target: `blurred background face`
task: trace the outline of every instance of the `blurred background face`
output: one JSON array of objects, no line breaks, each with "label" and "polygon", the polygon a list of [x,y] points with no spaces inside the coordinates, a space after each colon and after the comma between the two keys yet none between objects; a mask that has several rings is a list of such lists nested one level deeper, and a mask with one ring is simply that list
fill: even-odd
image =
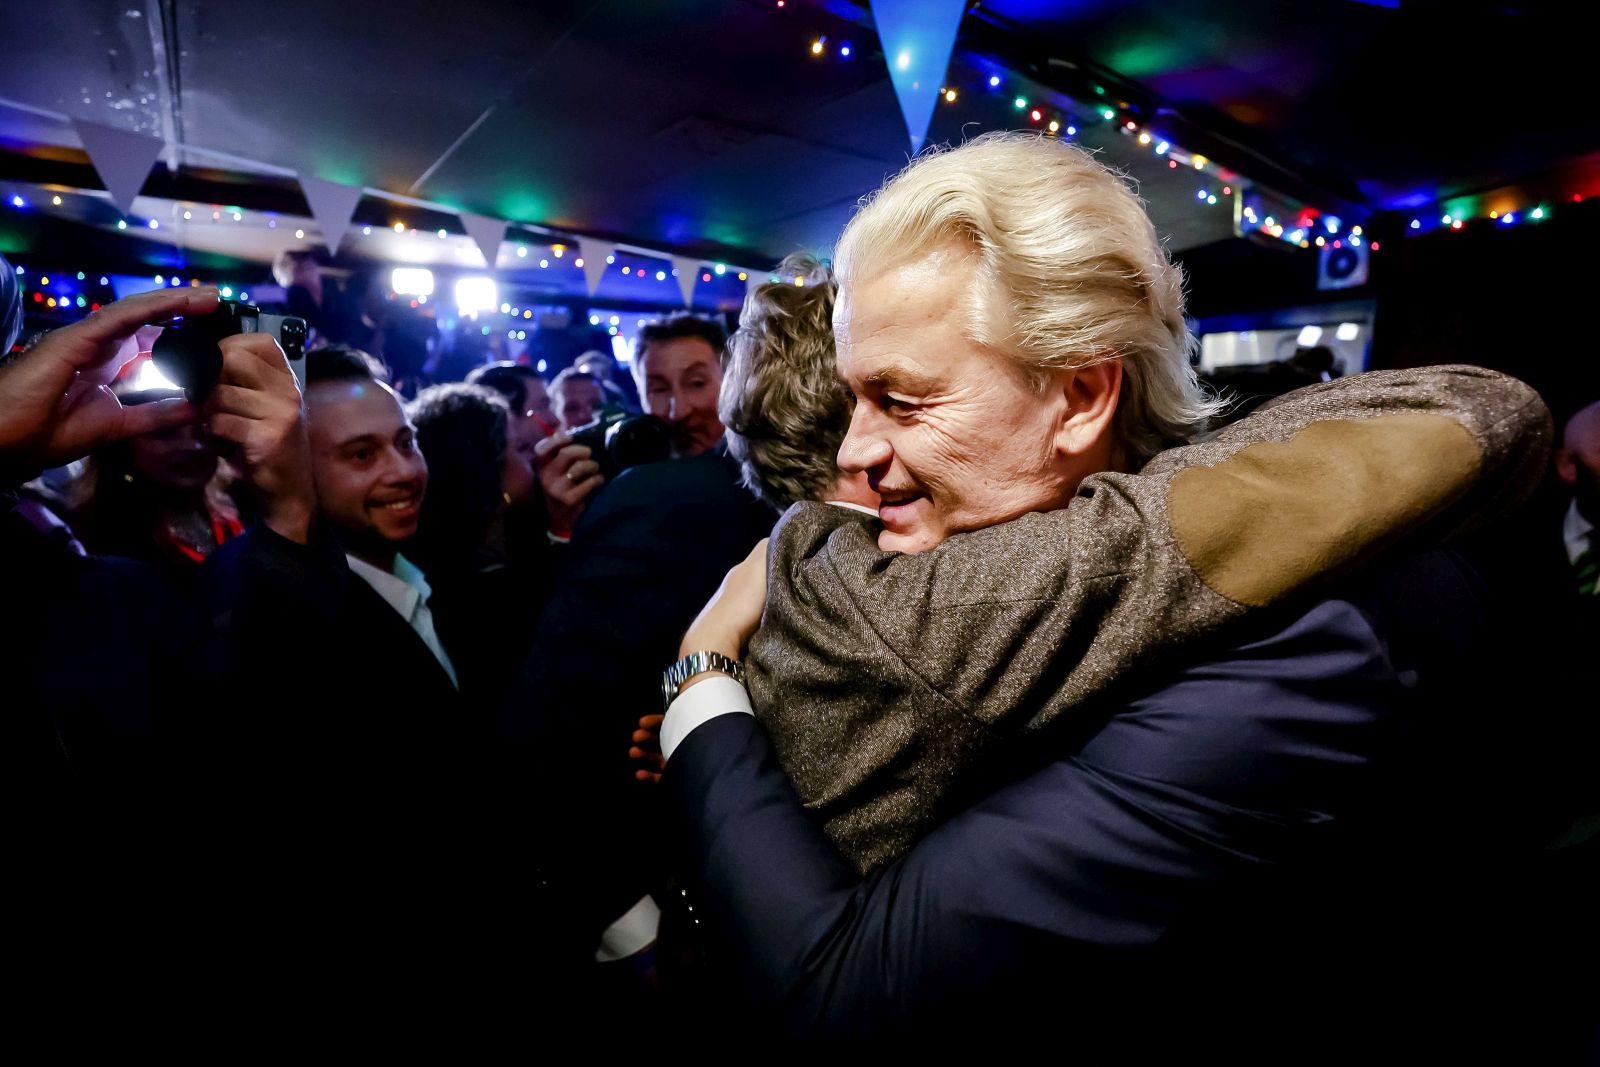
[{"label": "blurred background face", "polygon": [[576,378],[565,382],[554,398],[561,430],[568,432],[594,421],[595,414],[603,405],[603,391],[600,385],[591,379]]},{"label": "blurred background face", "polygon": [[609,356],[599,352],[589,352],[579,357],[574,363],[575,367],[604,381],[612,377],[616,368],[616,364]]},{"label": "blurred background face", "polygon": [[646,410],[667,422],[674,432],[676,452],[680,455],[697,455],[715,447],[725,433],[717,411],[722,372],[719,355],[707,341],[697,336],[650,342],[640,359],[637,372],[641,386],[641,399]]},{"label": "blurred background face", "polygon": [[130,464],[134,473],[143,480],[159,487],[180,491],[198,491],[205,487],[216,472],[218,461],[217,452],[203,430],[196,426],[182,426],[167,431],[142,435],[130,440]]},{"label": "blurred background face", "polygon": [[527,378],[525,381],[523,401],[519,409],[513,412],[514,422],[530,419],[536,420],[542,437],[554,432],[559,425],[546,384],[541,378]]},{"label": "blurred background face", "polygon": [[532,503],[537,497],[539,491],[535,465],[535,447],[545,434],[534,418],[514,415],[508,422],[502,490],[509,506],[518,507]]},{"label": "blurred background face", "polygon": [[1600,518],[1600,401],[1586,407],[1570,418],[1563,430],[1561,445],[1555,456],[1556,469],[1560,478],[1571,487],[1582,514],[1594,521]]},{"label": "blurred background face", "polygon": [[320,513],[334,524],[354,550],[366,545],[388,549],[414,535],[427,482],[427,466],[415,443],[415,431],[396,396],[383,384],[373,381],[340,381],[314,384],[307,392],[308,424],[314,477]]}]

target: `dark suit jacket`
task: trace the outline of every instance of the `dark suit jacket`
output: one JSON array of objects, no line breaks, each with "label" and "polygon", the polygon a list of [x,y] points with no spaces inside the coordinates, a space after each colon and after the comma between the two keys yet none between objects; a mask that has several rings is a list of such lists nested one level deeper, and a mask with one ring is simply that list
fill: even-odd
[{"label": "dark suit jacket", "polygon": [[[703,897],[754,1005],[785,1033],[810,1038],[1049,1040],[1075,1057],[1195,1054],[1202,1049],[1300,1062],[1381,1039],[1385,1050],[1485,1047],[1516,990],[1552,986],[1505,935],[1504,917],[1533,915],[1480,847],[1467,878],[1446,863],[1515,785],[1517,767],[1464,757],[1505,712],[1485,671],[1487,620],[1474,574],[1454,556],[1432,553],[1391,566],[1334,598],[1262,615],[1249,639],[1203,650],[1165,680],[1105,700],[1093,728],[1054,736],[1054,760],[993,792],[939,826],[903,857],[860,878],[801,807],[758,723],[746,715],[725,715],[695,729],[673,755],[664,780]],[[1532,1047],[1552,1034],[1553,998],[1517,1031]]]},{"label": "dark suit jacket", "polygon": [[634,781],[625,750],[638,716],[660,711],[660,673],[675,660],[682,634],[727,574],[770,530],[777,515],[740,486],[737,465],[720,450],[628,469],[597,495],[578,524],[526,664],[503,715],[502,728],[510,747],[508,777],[512,809],[541,813],[533,832],[548,835],[541,850],[558,869],[552,876],[573,888],[572,921],[591,953],[600,931],[645,893],[654,869],[652,819],[657,801],[650,788]]}]

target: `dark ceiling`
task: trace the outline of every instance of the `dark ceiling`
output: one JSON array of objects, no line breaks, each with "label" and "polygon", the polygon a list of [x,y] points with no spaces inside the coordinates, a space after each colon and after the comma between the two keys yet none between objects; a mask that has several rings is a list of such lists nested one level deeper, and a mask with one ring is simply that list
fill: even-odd
[{"label": "dark ceiling", "polygon": [[[795,247],[827,247],[859,198],[907,162],[909,142],[865,3],[833,0],[546,0],[540,3],[282,0],[270,5],[224,0],[78,0],[72,3],[1,6],[0,180],[7,160],[81,159],[67,115],[145,131],[204,152],[173,151],[178,167],[253,173],[252,161],[507,219],[732,262],[767,263]],[[1590,79],[1597,5],[1241,0],[1225,4],[1139,0],[987,0],[967,13],[948,78],[959,97],[937,107],[929,139],[935,143],[1002,126],[1038,127],[1012,100],[1020,94],[1065,125],[1107,100],[1126,104],[1154,129],[1263,184],[1341,213],[1398,208],[1545,172],[1600,149],[1600,113]],[[1196,199],[1202,177],[1174,168],[1110,124],[1086,121],[1076,138],[1137,178],[1160,230],[1176,250],[1230,237],[1231,210]]]}]

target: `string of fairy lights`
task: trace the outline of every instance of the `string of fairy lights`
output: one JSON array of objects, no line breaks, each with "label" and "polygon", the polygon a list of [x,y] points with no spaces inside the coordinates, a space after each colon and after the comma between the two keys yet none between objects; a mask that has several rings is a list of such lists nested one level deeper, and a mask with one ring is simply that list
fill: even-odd
[{"label": "string of fairy lights", "polygon": [[[307,239],[306,225],[295,219],[233,205],[174,202],[167,218],[118,213],[99,192],[64,189],[9,193],[0,203],[18,212],[50,211],[118,231],[165,231],[158,240],[178,237],[179,224],[254,227],[292,232],[295,241]],[[14,263],[15,274],[26,303],[37,313],[88,314],[132,288],[216,285],[223,297],[249,301],[249,289],[233,279],[173,269],[145,275],[81,270],[63,271],[54,263],[33,268]],[[475,269],[479,250],[469,235],[444,228],[419,227],[396,210],[394,221],[386,225],[368,223],[352,228],[349,235],[402,241],[456,238],[456,252],[464,260],[457,283],[457,311],[475,318],[498,311],[513,320],[533,319],[533,308],[500,300],[494,270]],[[586,264],[576,239],[529,239],[534,235],[509,223],[501,256],[513,258],[521,270],[570,271],[582,277]],[[628,279],[664,286],[658,298],[647,292],[627,294],[626,300],[659,300],[665,306],[679,303],[682,260],[616,249],[606,255],[606,269]],[[388,299],[407,302],[411,308],[426,308],[435,295],[432,269],[403,263],[417,251],[395,255],[392,243],[367,258],[402,262],[387,271]],[[722,262],[700,262],[695,268],[702,283],[720,280],[748,282],[753,272]],[[508,338],[525,340],[528,334],[512,325]],[[756,272],[764,280],[778,282],[777,274]],[[722,304],[741,288],[721,295]],[[620,331],[613,323],[608,331],[614,337]],[[803,277],[783,280],[804,285]],[[489,336],[492,327],[484,324],[481,333]],[[596,288],[589,299],[603,299]],[[436,261],[442,270],[458,269]]]},{"label": "string of fairy lights", "polygon": [[[1303,248],[1382,247],[1364,232],[1372,219],[1350,225],[1335,214],[1283,197],[1198,152],[1182,147],[1128,102],[1116,100],[1104,86],[1091,86],[1098,99],[1085,101],[1051,91],[1048,99],[1036,98],[1025,80],[1008,72],[989,70],[951,78],[938,92],[943,107],[957,108],[983,95],[1006,103],[1021,125],[1071,142],[1090,130],[1119,133],[1175,171],[1193,172],[1197,178],[1195,201],[1209,208],[1231,208],[1238,233],[1256,233]],[[292,233],[295,241],[307,240],[307,227],[298,219],[231,205],[176,202],[167,218],[116,213],[101,192],[83,190],[25,187],[0,201],[18,212],[60,209],[94,225],[114,226],[117,231],[168,231],[158,239],[171,240],[184,225],[259,226]],[[1514,192],[1499,192],[1446,198],[1403,217],[1400,233],[1458,232],[1477,223],[1505,227],[1544,223],[1561,205]],[[61,272],[52,266],[48,273],[15,268],[28,300],[42,311],[89,313],[112,295],[108,276],[86,271]],[[388,200],[384,209],[392,221],[361,224],[358,231],[362,239],[420,241],[430,234],[440,242],[456,237],[455,252],[475,268],[479,249],[465,230],[419,224],[413,213],[454,214],[425,202]],[[536,227],[508,221],[504,244],[521,269],[586,272],[581,238],[562,237]],[[662,303],[677,303],[685,258],[607,243],[606,269],[634,281],[661,285]],[[531,310],[500,300],[490,277],[467,278],[457,281],[457,305],[465,312],[532,317]],[[390,296],[423,308],[434,295],[432,272],[422,266],[396,266],[391,273]],[[807,34],[805,48],[814,61],[864,61],[863,48],[849,40],[831,40],[824,34]],[[702,284],[732,277],[804,285],[804,277],[784,278],[723,263],[700,262],[693,268]],[[428,254],[391,245],[366,258],[415,262]],[[223,295],[248,299],[248,291],[224,279],[220,286]],[[155,285],[180,286],[182,277],[165,272],[151,276]],[[386,194],[366,189],[365,196],[382,200]],[[591,299],[599,284],[588,277]],[[467,271],[467,263],[442,269]],[[1571,194],[1570,203],[1582,202],[1582,194]],[[470,298],[463,299],[463,284],[471,289]]]},{"label": "string of fairy lights", "polygon": [[[939,90],[939,99],[945,107],[957,106],[979,93],[1011,98],[1012,110],[1025,120],[1025,125],[1071,142],[1092,127],[1112,128],[1166,161],[1170,170],[1192,168],[1207,179],[1196,191],[1196,201],[1207,206],[1232,205],[1240,235],[1256,232],[1302,248],[1361,246],[1365,238],[1362,224],[1347,227],[1344,219],[1312,206],[1264,193],[1259,185],[1199,153],[1185,150],[1150,124],[1141,122],[1139,111],[1124,102],[1113,101],[1106,87],[1093,85],[1095,95],[1106,99],[1087,102],[1073,99],[1068,107],[1029,98],[1029,91],[1008,74],[990,73],[969,81],[951,80]],[[1555,204],[1506,192],[1444,198],[1411,216],[1403,232],[1409,235],[1441,230],[1458,232],[1476,222],[1505,227],[1546,221],[1556,209]],[[812,34],[806,36],[806,51],[813,59],[850,61],[861,52],[851,41],[831,42],[826,35]],[[1278,209],[1263,209],[1258,201],[1275,200]],[[1381,243],[1372,239],[1366,244],[1370,251],[1380,251]],[[1574,193],[1567,202],[1580,203],[1585,197]],[[776,8],[785,8],[785,0],[777,0]]]}]

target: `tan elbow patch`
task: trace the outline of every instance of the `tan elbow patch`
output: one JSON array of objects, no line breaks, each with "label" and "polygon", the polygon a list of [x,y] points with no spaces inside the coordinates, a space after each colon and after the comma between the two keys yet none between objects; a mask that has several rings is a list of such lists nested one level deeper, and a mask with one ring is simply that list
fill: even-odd
[{"label": "tan elbow patch", "polygon": [[1316,422],[1286,441],[1251,444],[1215,466],[1186,469],[1175,476],[1169,499],[1169,517],[1177,546],[1206,585],[1224,597],[1248,606],[1265,606],[1313,580],[1359,560],[1427,521],[1473,486],[1481,466],[1480,451],[1471,433],[1456,420],[1437,414],[1409,412],[1359,420]]}]

